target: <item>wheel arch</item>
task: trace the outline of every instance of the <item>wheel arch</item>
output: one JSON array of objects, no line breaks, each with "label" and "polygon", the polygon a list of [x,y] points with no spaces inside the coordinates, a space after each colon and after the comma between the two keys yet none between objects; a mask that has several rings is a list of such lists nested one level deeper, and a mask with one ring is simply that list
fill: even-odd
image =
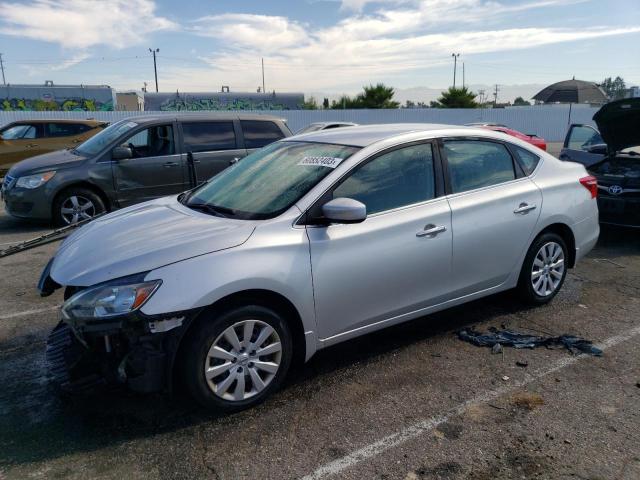
[{"label": "wheel arch", "polygon": [[565,223],[557,222],[549,225],[542,229],[535,237],[533,241],[545,233],[554,233],[560,236],[564,241],[567,247],[568,253],[568,268],[574,268],[576,261],[576,245],[575,236],[570,226]]},{"label": "wheel arch", "polygon": [[92,191],[101,198],[104,204],[107,211],[111,211],[113,206],[111,201],[108,195],[99,187],[93,183],[85,180],[83,181],[78,181],[61,186],[55,193],[53,197],[53,201],[51,203],[51,209],[52,219],[55,215],[54,209],[56,201],[61,194],[67,190],[74,188],[85,188]]},{"label": "wheel arch", "polygon": [[290,327],[293,340],[293,351],[292,366],[301,365],[306,357],[306,346],[303,322],[299,312],[292,302],[281,294],[271,290],[259,289],[249,289],[230,294],[203,308],[188,326],[181,336],[171,363],[169,375],[174,386],[177,380],[175,373],[179,371],[180,360],[183,356],[184,346],[187,342],[185,340],[201,322],[205,322],[212,315],[237,307],[248,305],[256,305],[272,309],[282,316]]}]

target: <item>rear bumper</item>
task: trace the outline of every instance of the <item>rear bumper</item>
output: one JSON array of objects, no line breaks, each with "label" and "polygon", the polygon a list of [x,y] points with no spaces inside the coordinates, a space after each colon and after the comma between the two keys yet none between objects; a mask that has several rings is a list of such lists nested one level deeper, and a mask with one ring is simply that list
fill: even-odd
[{"label": "rear bumper", "polygon": [[608,224],[629,227],[640,227],[640,197],[625,198],[621,196],[617,197],[599,195],[598,200],[598,205],[600,213],[600,222],[604,224]]},{"label": "rear bumper", "polygon": [[593,249],[598,241],[600,230],[598,213],[596,212],[595,214],[571,226],[574,235],[575,243],[575,263],[577,263]]}]

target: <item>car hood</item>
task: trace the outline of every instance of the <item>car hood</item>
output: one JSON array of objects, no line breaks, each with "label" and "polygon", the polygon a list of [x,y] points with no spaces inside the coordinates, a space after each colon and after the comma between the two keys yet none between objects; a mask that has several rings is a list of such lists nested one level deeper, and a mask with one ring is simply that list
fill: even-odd
[{"label": "car hood", "polygon": [[88,158],[75,153],[70,150],[60,150],[28,158],[17,163],[9,170],[8,174],[13,177],[19,177],[28,174],[37,173],[61,167],[69,167],[75,164],[79,164]]},{"label": "car hood", "polygon": [[626,148],[640,145],[640,98],[632,98],[611,102],[605,105],[594,115],[593,119],[596,123],[602,137],[611,152],[617,152]]},{"label": "car hood", "polygon": [[245,242],[255,229],[255,222],[220,218],[194,211],[177,202],[176,197],[169,197],[140,204],[99,218],[82,227],[65,240],[56,254],[50,273],[52,279],[60,285],[89,286],[109,280],[150,270],[193,257],[237,246]]}]

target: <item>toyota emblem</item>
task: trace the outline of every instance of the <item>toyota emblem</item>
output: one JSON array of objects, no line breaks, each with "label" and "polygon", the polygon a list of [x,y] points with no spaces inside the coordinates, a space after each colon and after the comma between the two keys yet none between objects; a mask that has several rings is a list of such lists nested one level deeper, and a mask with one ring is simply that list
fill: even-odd
[{"label": "toyota emblem", "polygon": [[613,195],[620,195],[622,192],[622,187],[618,185],[613,185],[608,187],[608,192]]}]

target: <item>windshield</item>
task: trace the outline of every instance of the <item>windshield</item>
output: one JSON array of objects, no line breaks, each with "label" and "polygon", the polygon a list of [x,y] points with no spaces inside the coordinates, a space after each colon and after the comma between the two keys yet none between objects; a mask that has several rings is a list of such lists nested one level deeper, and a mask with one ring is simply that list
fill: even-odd
[{"label": "windshield", "polygon": [[232,218],[251,219],[263,219],[275,217],[286,210],[297,201],[344,160],[354,154],[359,149],[355,147],[329,144],[300,142],[277,142],[251,154],[216,176],[191,194],[186,205],[196,208],[207,207],[211,210],[217,209]]},{"label": "windshield", "polygon": [[92,156],[97,154],[119,137],[126,132],[138,126],[138,124],[130,120],[123,120],[109,126],[78,146],[75,150],[79,153],[86,156]]},{"label": "windshield", "polygon": [[3,131],[0,135],[1,138],[5,140],[27,139],[31,139],[35,138],[35,128],[31,125],[15,125],[17,126],[10,127]]}]

